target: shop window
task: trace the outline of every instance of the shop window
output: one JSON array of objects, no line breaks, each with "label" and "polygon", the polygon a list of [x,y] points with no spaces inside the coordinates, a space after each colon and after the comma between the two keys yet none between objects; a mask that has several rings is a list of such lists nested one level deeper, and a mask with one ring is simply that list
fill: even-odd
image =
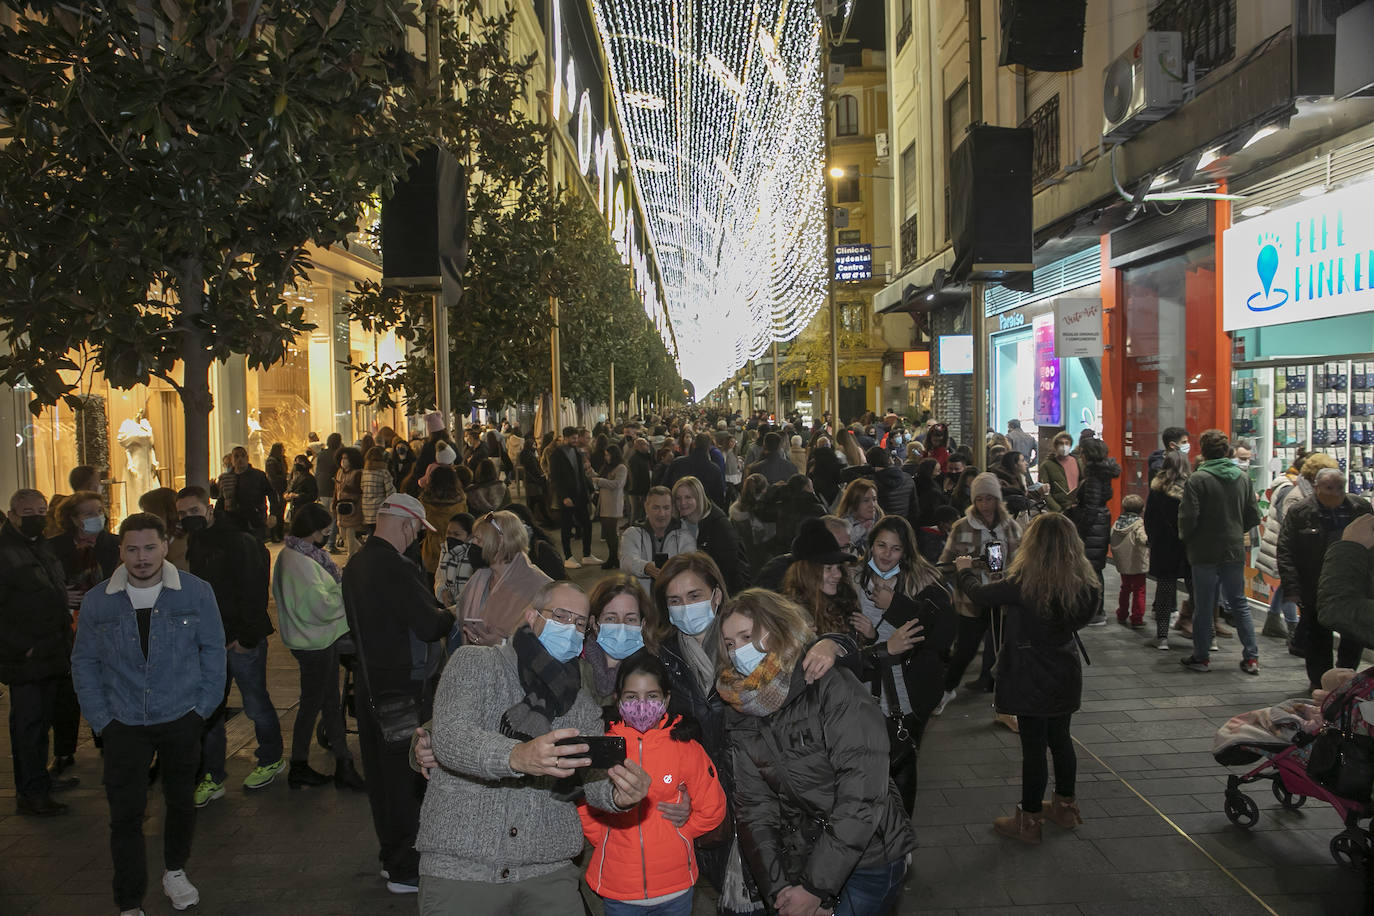
[{"label": "shop window", "polygon": [[840,95],[836,101],[836,137],[857,136],[859,132],[859,115],[857,99],[851,95]]}]

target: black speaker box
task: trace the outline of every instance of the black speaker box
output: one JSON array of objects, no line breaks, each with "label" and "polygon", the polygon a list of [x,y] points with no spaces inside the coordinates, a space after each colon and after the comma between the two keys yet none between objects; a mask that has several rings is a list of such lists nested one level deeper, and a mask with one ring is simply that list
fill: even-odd
[{"label": "black speaker box", "polygon": [[1033,156],[1032,131],[1028,128],[1009,128],[980,125],[971,129],[950,160],[950,222],[956,264],[950,274],[956,279],[995,279],[1012,272],[1033,270],[1032,164]]},{"label": "black speaker box", "polygon": [[1086,0],[1001,0],[1001,39],[999,66],[1019,64],[1036,71],[1069,71],[1081,68],[1085,30]]},{"label": "black speaker box", "polygon": [[467,250],[466,178],[460,165],[450,152],[440,147],[432,147],[420,152],[405,179],[397,183],[390,197],[384,199],[381,211],[381,236],[384,286],[441,288],[447,304],[454,302],[462,287],[453,288],[453,283],[460,283]]}]

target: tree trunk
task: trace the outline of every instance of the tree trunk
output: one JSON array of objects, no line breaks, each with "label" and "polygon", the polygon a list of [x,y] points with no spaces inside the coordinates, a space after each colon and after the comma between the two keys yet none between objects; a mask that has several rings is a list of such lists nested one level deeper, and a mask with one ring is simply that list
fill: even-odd
[{"label": "tree trunk", "polygon": [[183,378],[180,392],[184,413],[185,484],[207,486],[210,481],[209,445],[209,418],[213,404],[209,386],[209,371],[213,361],[207,346],[206,333],[197,320],[204,313],[203,267],[197,259],[183,261],[179,277],[182,312],[182,348]]}]

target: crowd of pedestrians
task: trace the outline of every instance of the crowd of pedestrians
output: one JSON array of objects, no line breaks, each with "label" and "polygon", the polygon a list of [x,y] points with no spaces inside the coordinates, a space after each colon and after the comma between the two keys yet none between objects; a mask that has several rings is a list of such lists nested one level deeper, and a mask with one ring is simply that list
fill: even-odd
[{"label": "crowd of pedestrians", "polygon": [[[293,457],[275,446],[261,471],[236,447],[210,488],[150,491],[112,533],[98,473],[73,469],[68,497],[18,490],[0,532],[0,680],[9,686],[18,812],[60,816],[83,717],[102,749],[119,911],[140,914],[147,881],[141,830],[152,770],[166,799],[162,887],[177,910],[200,899],[186,872],[196,809],[227,797],[225,713],[231,682],[254,729],[256,762],[241,788],[259,792],[284,772],[292,790],[327,785],[368,794],[386,889],[418,894],[421,914],[577,912],[580,880],[615,914],[688,914],[699,878],[715,887],[720,913],[891,913],[910,865],[922,735],[949,704],[991,693],[991,720],[1020,735],[1022,801],[991,827],[1007,838],[1037,845],[1046,819],[1067,830],[1081,823],[1070,722],[1082,695],[1080,628],[1108,623],[1103,571],[1110,560],[1120,574],[1117,623],[1145,630],[1146,580],[1155,581],[1153,649],[1168,650],[1171,626],[1192,642],[1184,667],[1209,672],[1217,638],[1239,638],[1242,673],[1259,674],[1259,647],[1241,575],[1252,546],[1275,589],[1271,623],[1319,686],[1341,625],[1321,611],[1324,593],[1355,589],[1348,542],[1374,543],[1369,503],[1346,492],[1343,473],[1325,454],[1305,455],[1268,488],[1265,514],[1244,465],[1247,446],[1214,429],[1200,433],[1195,461],[1186,429],[1168,428],[1151,460],[1148,496],[1114,494],[1121,471],[1100,439],[1058,433],[1042,444],[1014,423],[973,450],[937,421],[915,430],[892,414],[837,427],[697,411],[524,436],[508,424],[451,435],[437,414],[413,442],[384,428],[348,447],[336,433]],[[267,685],[268,642],[277,632],[299,667],[300,699],[288,749]],[[1364,646],[1343,629],[1336,664],[1354,666]],[[589,593],[566,577],[590,564],[605,571]],[[309,765],[315,740],[334,757],[332,774]],[[360,766],[349,747],[346,709],[356,716]]]}]

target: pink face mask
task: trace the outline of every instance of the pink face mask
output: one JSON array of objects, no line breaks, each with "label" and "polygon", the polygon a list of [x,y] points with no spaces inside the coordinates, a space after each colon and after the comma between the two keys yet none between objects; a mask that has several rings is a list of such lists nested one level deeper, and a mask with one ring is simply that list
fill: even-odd
[{"label": "pink face mask", "polygon": [[620,702],[619,711],[625,723],[641,733],[646,732],[656,726],[663,717],[666,711],[666,705],[663,700],[655,699],[628,699]]}]

